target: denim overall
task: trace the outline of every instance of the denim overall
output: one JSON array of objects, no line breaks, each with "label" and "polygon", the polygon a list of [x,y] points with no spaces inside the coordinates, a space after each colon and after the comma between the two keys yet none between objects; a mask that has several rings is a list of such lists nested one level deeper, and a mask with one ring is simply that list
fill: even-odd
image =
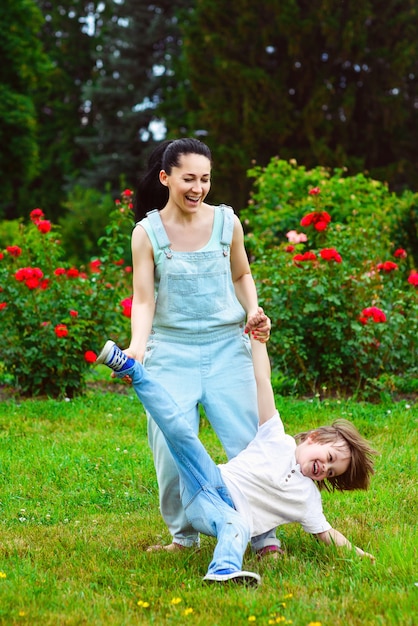
[{"label": "denim overall", "polygon": [[[195,433],[199,432],[199,404],[203,407],[207,418],[220,440],[229,459],[248,445],[256,433],[258,421],[256,389],[249,337],[243,333],[246,314],[235,295],[230,266],[230,248],[234,225],[233,210],[222,205],[216,208],[212,235],[207,245],[195,252],[178,252],[172,250],[158,211],[151,212],[140,223],[147,232],[154,249],[156,294],[156,307],[152,329],[147,345],[143,364],[154,380],[159,381],[174,399]],[[175,542],[185,546],[198,545],[198,534],[187,520],[180,500],[178,472],[163,435],[152,419],[148,417],[148,437],[153,454],[159,489],[161,513]]]}]

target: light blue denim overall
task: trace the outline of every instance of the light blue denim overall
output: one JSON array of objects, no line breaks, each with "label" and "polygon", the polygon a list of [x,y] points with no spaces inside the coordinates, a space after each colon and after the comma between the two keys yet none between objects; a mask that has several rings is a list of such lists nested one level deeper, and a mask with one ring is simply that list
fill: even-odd
[{"label": "light blue denim overall", "polygon": [[136,361],[132,367],[116,375],[122,377],[129,374],[136,393],[145,408],[154,418],[164,435],[180,476],[180,489],[182,502],[188,519],[195,529],[207,535],[218,539],[207,573],[242,570],[243,557],[250,538],[250,528],[248,522],[235,510],[233,502],[218,467],[210,457],[179,407],[161,385],[152,379],[140,363]]},{"label": "light blue denim overall", "polygon": [[[234,457],[255,437],[258,421],[256,389],[249,338],[243,333],[246,314],[236,297],[231,275],[230,250],[234,225],[234,217],[231,207],[216,206],[212,234],[207,245],[195,252],[179,252],[171,250],[169,240],[157,210],[151,212],[140,223],[146,231],[153,246],[155,267],[156,307],[151,334],[148,341],[143,364],[154,380],[160,382],[180,407],[182,413],[195,434],[199,432],[199,404],[203,407],[208,419],[220,440],[228,458]],[[199,543],[198,534],[186,517],[180,498],[178,472],[163,435],[148,413],[148,434],[158,480],[161,513],[175,542],[185,546],[193,546]],[[273,534],[268,538],[262,538],[253,545],[254,549],[280,543]]]}]

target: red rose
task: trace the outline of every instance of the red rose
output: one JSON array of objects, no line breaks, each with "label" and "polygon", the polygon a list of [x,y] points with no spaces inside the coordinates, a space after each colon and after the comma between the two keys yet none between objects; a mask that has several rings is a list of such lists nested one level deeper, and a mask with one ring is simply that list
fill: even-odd
[{"label": "red rose", "polygon": [[2,310],[6,308],[7,307],[7,303],[5,302],[1,302],[0,305],[0,310]]},{"label": "red rose", "polygon": [[92,261],[91,261],[89,265],[91,273],[100,273],[100,269],[101,263],[100,259],[96,259]]},{"label": "red rose", "polygon": [[382,263],[379,263],[375,268],[379,271],[383,271],[388,273],[390,272],[398,269],[398,265],[395,263],[391,261],[386,261]]},{"label": "red rose", "polygon": [[323,259],[328,261],[332,261],[332,260],[338,263],[342,263],[342,258],[340,254],[333,248],[325,248],[320,251],[320,255]]},{"label": "red rose", "polygon": [[79,275],[79,270],[75,268],[71,268],[67,270],[66,273],[67,276],[72,278],[74,277],[78,277]]},{"label": "red rose", "polygon": [[76,317],[78,316],[78,312],[75,310],[70,310],[69,312],[71,317]]},{"label": "red rose", "polygon": [[54,331],[57,337],[61,337],[60,338],[69,336],[68,335],[68,329],[66,325],[64,324],[59,324],[55,326]]},{"label": "red rose", "polygon": [[123,309],[122,312],[123,315],[129,318],[131,317],[132,303],[132,297],[122,300],[120,303]]},{"label": "red rose", "polygon": [[303,217],[300,222],[301,226],[306,227],[311,225],[313,220],[314,213],[309,213]]},{"label": "red rose", "polygon": [[84,357],[84,358],[87,363],[95,363],[95,362],[97,358],[96,354],[93,351],[89,350],[85,352]]},{"label": "red rose", "polygon": [[39,208],[36,208],[32,210],[30,214],[30,218],[36,225],[44,216],[44,215],[43,211]]},{"label": "red rose", "polygon": [[40,283],[39,279],[36,277],[31,277],[27,279],[26,278],[25,285],[31,290],[33,290],[39,287]]},{"label": "red rose", "polygon": [[9,254],[14,257],[18,257],[21,255],[22,251],[20,247],[18,246],[7,246],[7,248],[6,249]]},{"label": "red rose", "polygon": [[58,276],[61,275],[66,274],[66,272],[65,268],[59,267],[54,270],[54,275]]},{"label": "red rose", "polygon": [[405,249],[400,248],[396,250],[395,250],[394,254],[395,258],[405,258],[407,257],[407,253]]},{"label": "red rose", "polygon": [[372,318],[375,323],[379,323],[386,322],[387,320],[385,313],[380,309],[374,306],[363,309],[360,318],[360,323],[367,324],[368,319]]},{"label": "red rose", "polygon": [[412,285],[414,286],[418,286],[418,272],[416,271],[412,271],[408,278],[408,282]]},{"label": "red rose", "polygon": [[302,254],[300,253],[295,255],[292,260],[294,261],[297,266],[300,262],[311,261],[315,261],[317,257],[316,256],[313,252],[308,251]]},{"label": "red rose", "polygon": [[37,222],[37,227],[40,232],[44,234],[50,232],[51,228],[51,222],[48,220],[41,220]]},{"label": "red rose", "polygon": [[326,229],[331,220],[331,216],[325,211],[318,211],[309,213],[302,218],[300,224],[304,227],[308,226],[313,225],[316,230],[321,231]]},{"label": "red rose", "polygon": [[308,194],[311,195],[315,196],[320,194],[320,189],[317,187],[315,187],[310,190],[309,190]]}]

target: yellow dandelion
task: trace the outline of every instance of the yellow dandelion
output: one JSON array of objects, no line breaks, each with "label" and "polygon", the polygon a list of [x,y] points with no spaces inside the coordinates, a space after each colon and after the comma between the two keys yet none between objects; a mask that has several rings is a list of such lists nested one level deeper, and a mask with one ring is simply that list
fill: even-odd
[{"label": "yellow dandelion", "polygon": [[187,608],[183,611],[183,615],[185,616],[189,615],[193,613],[193,608],[189,607]]},{"label": "yellow dandelion", "polygon": [[149,608],[150,605],[149,602],[144,601],[140,600],[137,603],[138,606],[142,608]]},{"label": "yellow dandelion", "polygon": [[21,617],[24,617],[26,615],[25,611],[21,610],[20,610],[18,614],[20,618]]},{"label": "yellow dandelion", "polygon": [[322,623],[318,621],[314,621],[316,622],[311,622],[307,625],[310,626],[322,626]]},{"label": "yellow dandelion", "polygon": [[172,597],[171,603],[172,605],[176,605],[182,602],[182,599],[179,597],[174,597],[173,599]]},{"label": "yellow dandelion", "polygon": [[8,577],[7,576],[6,573],[5,573],[1,571],[0,574],[0,578],[4,579]]},{"label": "yellow dandelion", "polygon": [[248,621],[251,622],[255,622],[256,620],[256,616],[252,615],[248,617]]},{"label": "yellow dandelion", "polygon": [[289,593],[285,595],[284,598],[285,599],[289,599],[293,597],[293,593]]}]

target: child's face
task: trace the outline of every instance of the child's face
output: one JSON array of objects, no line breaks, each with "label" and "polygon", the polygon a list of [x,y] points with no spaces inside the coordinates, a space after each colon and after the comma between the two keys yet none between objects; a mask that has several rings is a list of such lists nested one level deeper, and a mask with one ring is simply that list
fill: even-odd
[{"label": "child's face", "polygon": [[341,475],[347,470],[350,462],[350,453],[346,446],[338,442],[330,443],[317,443],[310,435],[306,440],[299,444],[296,449],[296,459],[300,466],[302,474],[316,481],[320,481],[325,479]]}]

